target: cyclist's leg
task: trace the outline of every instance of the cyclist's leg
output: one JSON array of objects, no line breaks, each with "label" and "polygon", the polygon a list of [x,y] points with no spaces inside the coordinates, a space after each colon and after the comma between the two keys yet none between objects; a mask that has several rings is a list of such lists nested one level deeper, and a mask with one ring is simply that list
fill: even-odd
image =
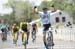
[{"label": "cyclist's leg", "polygon": [[5,27],[4,32],[4,38],[6,42],[7,39],[7,31]]},{"label": "cyclist's leg", "polygon": [[2,30],[2,41],[5,41],[5,29],[4,28],[0,30]]},{"label": "cyclist's leg", "polygon": [[35,39],[36,37],[36,28],[35,30]]},{"label": "cyclist's leg", "polygon": [[2,41],[4,41],[4,32],[2,32]]},{"label": "cyclist's leg", "polygon": [[43,35],[43,41],[46,48],[46,26],[44,24]]},{"label": "cyclist's leg", "polygon": [[17,46],[18,36],[18,32],[17,30],[14,34],[15,39],[14,40],[15,44],[14,42],[15,46]]},{"label": "cyclist's leg", "polygon": [[18,39],[18,31],[15,33],[17,33],[16,38],[16,43]]},{"label": "cyclist's leg", "polygon": [[33,39],[35,29],[33,26],[32,31],[32,37]]},{"label": "cyclist's leg", "polygon": [[15,45],[15,33],[13,31],[13,42]]},{"label": "cyclist's leg", "polygon": [[33,38],[33,29],[31,33],[32,35],[32,40]]},{"label": "cyclist's leg", "polygon": [[[32,38],[34,38],[35,36],[36,39],[36,30],[33,30],[32,33]],[[34,37],[33,37],[33,36],[34,36]]]},{"label": "cyclist's leg", "polygon": [[32,41],[33,43],[36,39],[36,30],[33,30]]},{"label": "cyclist's leg", "polygon": [[13,29],[12,33],[13,39],[13,43],[15,39],[15,31]]},{"label": "cyclist's leg", "polygon": [[28,43],[29,37],[30,33],[31,32],[27,31],[27,45]]},{"label": "cyclist's leg", "polygon": [[17,39],[18,41],[19,34],[18,30],[17,33]]},{"label": "cyclist's leg", "polygon": [[1,29],[2,33],[1,36],[3,42],[3,29]]},{"label": "cyclist's leg", "polygon": [[46,45],[46,32],[44,30],[43,35],[43,40],[45,47]]},{"label": "cyclist's leg", "polygon": [[23,43],[24,34],[23,32],[22,35],[22,41]]},{"label": "cyclist's leg", "polygon": [[16,43],[17,41],[17,35],[15,31],[13,31],[13,43],[17,45]]},{"label": "cyclist's leg", "polygon": [[48,49],[48,45],[46,43],[46,31],[50,29],[48,28],[52,25],[50,24],[46,24],[45,23],[44,28],[43,32],[44,30],[43,35],[43,39],[45,47]]}]

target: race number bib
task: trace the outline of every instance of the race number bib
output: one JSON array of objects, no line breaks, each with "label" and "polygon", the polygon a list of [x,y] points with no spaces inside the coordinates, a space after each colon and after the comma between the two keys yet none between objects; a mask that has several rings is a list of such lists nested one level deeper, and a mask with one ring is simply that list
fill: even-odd
[{"label": "race number bib", "polygon": [[43,22],[48,22],[48,15],[47,14],[42,16]]}]

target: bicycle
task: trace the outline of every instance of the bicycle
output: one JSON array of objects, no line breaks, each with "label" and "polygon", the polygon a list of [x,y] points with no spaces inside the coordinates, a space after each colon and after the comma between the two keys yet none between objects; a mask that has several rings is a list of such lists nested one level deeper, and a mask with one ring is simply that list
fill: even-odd
[{"label": "bicycle", "polygon": [[27,39],[27,35],[25,31],[22,35],[22,41],[25,49],[26,49]]},{"label": "bicycle", "polygon": [[53,39],[53,35],[51,30],[50,27],[48,31],[46,31],[46,48],[49,49],[53,49],[54,44]]},{"label": "bicycle", "polygon": [[32,41],[33,43],[36,39],[36,30],[32,31]]},{"label": "bicycle", "polygon": [[17,44],[18,36],[18,32],[14,32],[16,33],[13,33],[13,42],[16,46]]}]

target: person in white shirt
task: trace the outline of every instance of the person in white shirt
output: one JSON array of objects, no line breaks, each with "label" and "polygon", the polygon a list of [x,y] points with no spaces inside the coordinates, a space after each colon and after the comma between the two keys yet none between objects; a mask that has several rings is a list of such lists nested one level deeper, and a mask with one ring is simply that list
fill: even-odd
[{"label": "person in white shirt", "polygon": [[50,18],[50,11],[48,11],[48,9],[46,7],[42,8],[43,12],[39,12],[37,11],[37,7],[35,5],[34,9],[34,13],[38,14],[41,18],[42,23],[44,28],[43,31],[43,39],[45,47],[47,48],[46,43],[46,31],[50,29],[48,28],[51,27]]}]

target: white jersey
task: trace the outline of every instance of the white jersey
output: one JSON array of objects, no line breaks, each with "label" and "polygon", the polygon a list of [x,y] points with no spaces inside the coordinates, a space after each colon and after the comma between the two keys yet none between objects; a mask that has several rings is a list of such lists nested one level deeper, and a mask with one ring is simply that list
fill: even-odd
[{"label": "white jersey", "polygon": [[46,14],[42,12],[39,12],[40,17],[41,17],[43,25],[44,24],[49,24],[50,22],[50,12],[46,12],[48,13]]}]

